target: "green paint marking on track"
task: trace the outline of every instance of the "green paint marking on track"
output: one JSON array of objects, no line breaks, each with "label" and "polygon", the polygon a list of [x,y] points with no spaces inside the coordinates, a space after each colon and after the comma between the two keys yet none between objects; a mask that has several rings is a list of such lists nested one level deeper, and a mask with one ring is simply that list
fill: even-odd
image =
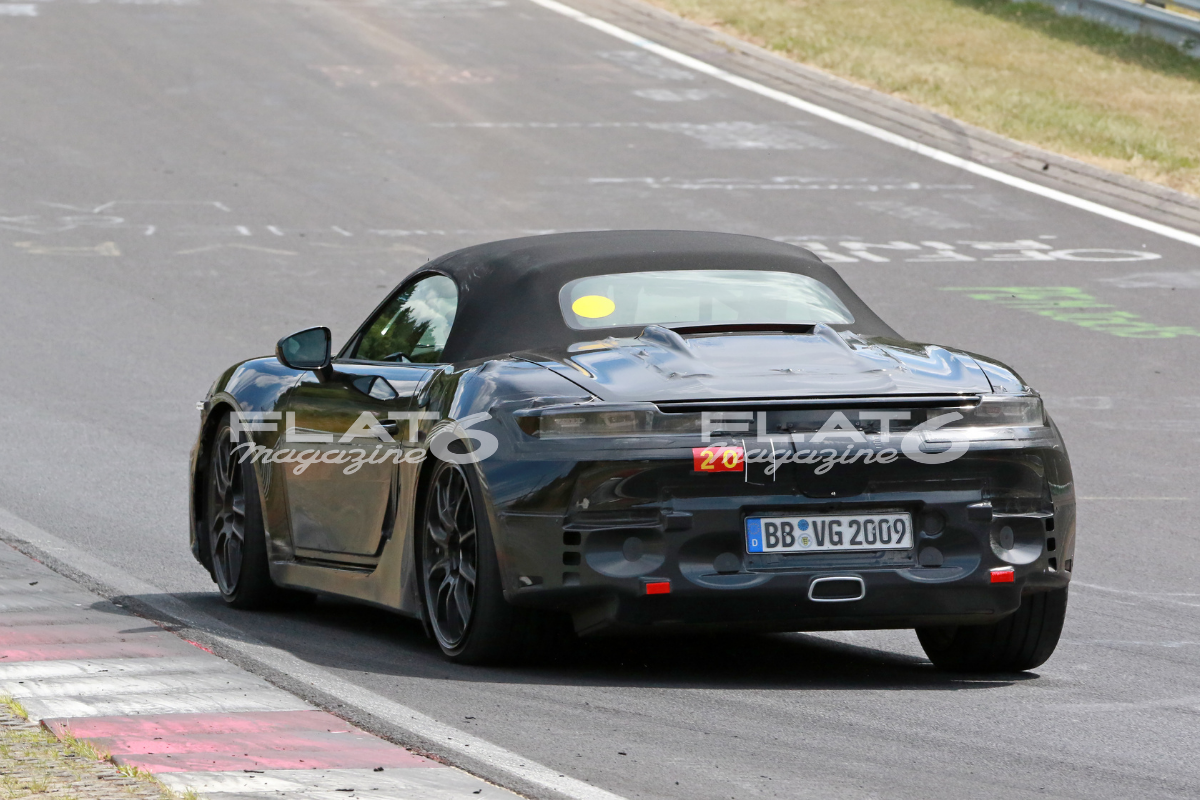
[{"label": "green paint marking on track", "polygon": [[1099,302],[1096,298],[1075,287],[944,287],[942,291],[955,291],[968,292],[973,299],[996,303],[1124,338],[1165,339],[1187,336],[1200,336],[1200,330],[1186,326],[1162,326],[1143,319],[1137,314],[1118,310],[1111,304]]}]

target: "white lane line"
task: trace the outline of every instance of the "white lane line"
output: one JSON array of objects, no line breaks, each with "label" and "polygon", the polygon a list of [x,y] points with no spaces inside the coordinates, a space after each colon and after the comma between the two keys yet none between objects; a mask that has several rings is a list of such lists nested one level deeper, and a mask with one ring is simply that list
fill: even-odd
[{"label": "white lane line", "polygon": [[507,796],[512,797],[507,791],[484,784],[482,794],[473,794],[481,786],[480,781],[464,773],[442,767],[419,767],[375,772],[369,769],[266,770],[260,773],[208,772],[161,773],[157,777],[170,787],[182,793],[190,790],[205,796],[218,796],[222,794],[251,795],[299,796],[313,800],[326,794],[346,800],[349,788],[354,790],[353,796],[384,800],[391,798],[407,800],[418,796],[422,800],[460,800],[467,798],[495,796],[502,792]]},{"label": "white lane line", "polygon": [[1181,242],[1200,247],[1200,236],[1020,178],[918,142],[727,71],[652,41],[612,24],[586,14],[554,0],[529,0],[531,2],[673,62],[714,78],[858,132],[990,180]]},{"label": "white lane line", "polygon": [[[626,800],[620,796],[564,774],[353,684],[324,669],[305,662],[292,654],[250,639],[246,634],[188,605],[161,590],[87,553],[0,507],[0,539],[7,538],[32,545],[109,590],[120,594],[137,597],[142,602],[190,627],[221,639],[225,646],[344,702],[435,746],[437,752],[461,757],[510,776],[518,781],[546,789],[572,800]],[[42,714],[38,719],[51,716],[83,716],[96,714]],[[26,707],[34,715],[29,706],[46,702],[31,699]],[[171,711],[152,710],[139,713],[179,713]],[[132,711],[110,713],[138,713],[131,702]]]}]

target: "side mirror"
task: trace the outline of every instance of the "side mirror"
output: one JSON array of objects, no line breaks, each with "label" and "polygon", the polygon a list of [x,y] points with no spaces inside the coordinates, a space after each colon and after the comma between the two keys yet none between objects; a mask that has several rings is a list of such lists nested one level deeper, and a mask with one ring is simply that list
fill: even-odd
[{"label": "side mirror", "polygon": [[279,340],[276,349],[276,356],[281,363],[290,368],[300,370],[327,371],[331,364],[331,331],[325,327],[315,327],[298,332]]}]

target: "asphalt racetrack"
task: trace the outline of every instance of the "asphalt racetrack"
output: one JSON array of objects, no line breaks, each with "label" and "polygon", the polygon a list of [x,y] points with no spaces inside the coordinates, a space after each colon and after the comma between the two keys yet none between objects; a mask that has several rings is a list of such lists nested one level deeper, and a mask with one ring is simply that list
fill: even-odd
[{"label": "asphalt racetrack", "polygon": [[[974,174],[718,80],[528,0],[48,0],[0,5],[0,508],[337,677],[624,798],[1193,798],[1200,795],[1200,539],[1196,531],[1200,397],[1200,247]],[[899,332],[999,357],[1042,391],[1069,444],[1082,500],[1070,611],[1058,654],[1034,674],[972,680],[933,671],[911,631],[592,642],[543,667],[488,669],[449,666],[413,621],[330,600],[302,613],[228,613],[187,548],[186,472],[199,398],[228,363],[272,351],[278,337],[308,325],[329,324],[339,345],[391,286],[429,258],[468,244],[537,232],[642,227],[725,230],[805,243],[829,261]]]}]

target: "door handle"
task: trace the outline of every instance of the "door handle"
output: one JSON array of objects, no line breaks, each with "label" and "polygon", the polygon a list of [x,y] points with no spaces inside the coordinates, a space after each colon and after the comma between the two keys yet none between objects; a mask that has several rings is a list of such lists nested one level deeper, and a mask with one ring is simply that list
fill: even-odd
[{"label": "door handle", "polygon": [[390,435],[396,435],[399,431],[399,422],[395,420],[384,420],[379,423],[381,428]]}]

